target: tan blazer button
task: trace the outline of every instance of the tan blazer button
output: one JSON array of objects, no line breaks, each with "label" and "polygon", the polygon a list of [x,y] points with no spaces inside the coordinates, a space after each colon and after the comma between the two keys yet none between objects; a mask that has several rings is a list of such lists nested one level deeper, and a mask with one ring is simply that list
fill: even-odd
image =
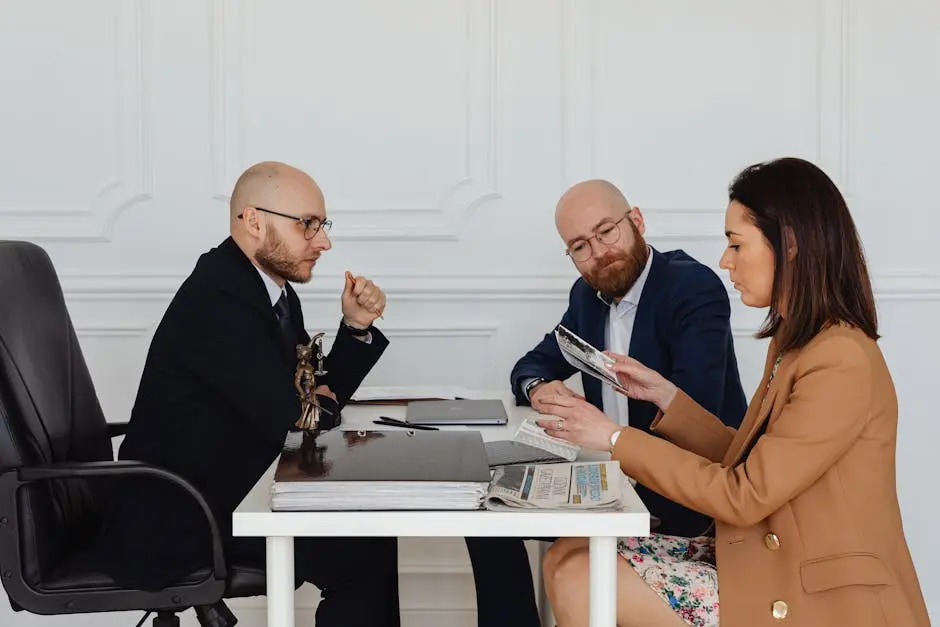
[{"label": "tan blazer button", "polygon": [[766,547],[771,550],[776,550],[780,548],[780,542],[779,538],[776,534],[772,533],[767,533],[764,538]]},{"label": "tan blazer button", "polygon": [[786,602],[782,601],[774,601],[772,608],[772,614],[775,619],[783,619],[787,616],[788,610],[788,606]]}]

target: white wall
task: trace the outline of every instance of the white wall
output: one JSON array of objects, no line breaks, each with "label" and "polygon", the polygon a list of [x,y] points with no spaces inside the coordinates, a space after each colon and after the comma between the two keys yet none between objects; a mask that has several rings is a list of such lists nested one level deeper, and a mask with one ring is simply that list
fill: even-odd
[{"label": "white wall", "polygon": [[[847,195],[873,267],[887,356],[900,394],[898,484],[908,536],[930,609],[940,613],[940,551],[931,537],[937,492],[932,479],[940,431],[931,400],[940,345],[934,323],[940,316],[940,268],[935,256],[937,147],[940,143],[940,4],[926,0],[749,0],[642,2],[634,0],[354,0],[315,3],[283,0],[44,0],[0,3],[0,239],[32,239],[48,248],[62,276],[68,302],[109,420],[124,420],[129,413],[150,335],[169,299],[200,253],[226,236],[227,194],[241,169],[264,158],[289,161],[309,171],[326,191],[335,247],[323,260],[312,283],[300,289],[309,328],[335,328],[344,269],[369,275],[387,290],[389,302],[383,326],[393,342],[369,384],[446,383],[482,387],[504,387],[514,360],[558,320],[575,274],[553,229],[553,205],[567,185],[587,177],[608,177],[645,211],[651,243],[662,249],[680,247],[715,267],[721,250],[726,185],[740,167],[782,154],[808,157],[827,169]],[[406,625],[475,625],[472,584],[462,543],[404,541],[403,604]],[[747,393],[756,386],[765,345],[750,338],[764,312],[744,309],[732,294],[738,354]],[[246,627],[264,624],[263,599],[233,604]],[[56,620],[13,613],[0,601],[0,624],[52,626]],[[137,616],[73,617],[69,625],[125,625]],[[306,590],[299,603],[311,611],[317,594]]]}]

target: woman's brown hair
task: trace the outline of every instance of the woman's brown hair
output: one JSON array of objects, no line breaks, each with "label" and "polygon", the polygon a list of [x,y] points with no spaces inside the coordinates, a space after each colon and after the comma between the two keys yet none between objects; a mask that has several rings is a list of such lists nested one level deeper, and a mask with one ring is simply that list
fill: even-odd
[{"label": "woman's brown hair", "polygon": [[[775,337],[778,350],[784,351],[803,347],[817,334],[829,325],[845,323],[861,330],[872,339],[878,340],[877,316],[870,278],[858,233],[843,196],[830,178],[814,164],[798,158],[783,158],[746,167],[729,186],[729,199],[744,205],[774,251],[775,269],[770,310],[757,334],[759,338]],[[788,255],[788,250],[795,246],[795,255]]]}]

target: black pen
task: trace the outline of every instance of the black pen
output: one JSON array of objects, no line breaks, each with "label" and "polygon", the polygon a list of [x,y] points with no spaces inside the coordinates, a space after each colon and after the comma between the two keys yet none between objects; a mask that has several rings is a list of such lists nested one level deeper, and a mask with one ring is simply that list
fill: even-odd
[{"label": "black pen", "polygon": [[380,416],[379,419],[372,421],[376,424],[391,426],[396,426],[406,428],[410,428],[422,430],[439,430],[438,428],[433,426],[412,424],[402,420],[385,416]]}]

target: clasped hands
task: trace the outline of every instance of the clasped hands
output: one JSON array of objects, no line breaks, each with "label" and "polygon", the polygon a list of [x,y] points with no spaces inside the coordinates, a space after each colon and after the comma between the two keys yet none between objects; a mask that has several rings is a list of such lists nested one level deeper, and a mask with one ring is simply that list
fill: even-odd
[{"label": "clasped hands", "polygon": [[[558,381],[553,381],[538,385],[530,392],[530,403],[538,412],[552,417],[536,421],[548,435],[569,441],[585,448],[604,451],[608,450],[612,434],[623,429],[596,407]],[[652,402],[664,411],[677,393],[677,387],[663,376],[630,357],[612,352],[604,352],[616,361],[608,367],[615,374],[624,391],[617,390],[630,398]]]}]

